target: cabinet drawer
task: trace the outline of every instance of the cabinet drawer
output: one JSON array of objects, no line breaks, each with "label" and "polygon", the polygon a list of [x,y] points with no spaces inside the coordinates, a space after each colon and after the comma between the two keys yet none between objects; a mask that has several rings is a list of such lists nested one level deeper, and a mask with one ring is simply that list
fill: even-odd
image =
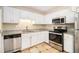
[{"label": "cabinet drawer", "polygon": [[73,38],[73,35],[68,34],[64,34],[64,38]]}]

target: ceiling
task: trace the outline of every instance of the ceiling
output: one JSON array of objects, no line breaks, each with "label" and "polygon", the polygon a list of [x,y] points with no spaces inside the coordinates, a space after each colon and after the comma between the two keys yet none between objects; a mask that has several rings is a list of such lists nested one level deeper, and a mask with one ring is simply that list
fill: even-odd
[{"label": "ceiling", "polygon": [[71,7],[69,6],[17,6],[14,8],[18,8],[26,10],[33,12],[39,13],[44,15],[48,14],[52,12],[58,11],[64,9]]}]

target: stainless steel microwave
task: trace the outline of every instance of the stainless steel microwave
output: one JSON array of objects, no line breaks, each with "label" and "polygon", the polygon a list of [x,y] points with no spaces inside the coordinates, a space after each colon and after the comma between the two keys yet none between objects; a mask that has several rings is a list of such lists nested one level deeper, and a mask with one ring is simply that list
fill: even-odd
[{"label": "stainless steel microwave", "polygon": [[64,17],[62,18],[58,18],[52,19],[52,23],[58,24],[62,24],[65,23],[65,18]]}]

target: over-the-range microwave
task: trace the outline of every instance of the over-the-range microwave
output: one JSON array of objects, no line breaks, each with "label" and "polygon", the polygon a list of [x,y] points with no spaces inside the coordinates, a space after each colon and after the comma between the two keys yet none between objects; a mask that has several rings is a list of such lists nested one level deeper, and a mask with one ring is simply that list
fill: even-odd
[{"label": "over-the-range microwave", "polygon": [[64,24],[65,22],[65,17],[59,18],[61,17],[52,19],[52,23],[57,24]]}]

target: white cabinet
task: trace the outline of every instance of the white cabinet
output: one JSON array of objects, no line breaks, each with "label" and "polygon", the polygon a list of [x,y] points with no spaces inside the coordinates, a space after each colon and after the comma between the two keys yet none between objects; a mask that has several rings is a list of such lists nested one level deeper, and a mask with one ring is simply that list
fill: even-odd
[{"label": "white cabinet", "polygon": [[64,34],[64,49],[66,52],[70,52],[70,53],[74,52],[74,36],[70,34]]},{"label": "white cabinet", "polygon": [[3,53],[4,51],[4,42],[3,44],[4,40],[3,42],[3,37],[0,32],[0,53]]},{"label": "white cabinet", "polygon": [[44,16],[36,13],[27,11],[25,10],[21,10],[21,19],[26,19],[27,21],[27,19],[32,21],[34,25],[35,24],[45,24],[45,21]]},{"label": "white cabinet", "polygon": [[28,19],[29,17],[29,13],[28,12],[24,10],[20,10],[21,14],[21,19]]},{"label": "white cabinet", "polygon": [[33,46],[39,43],[39,33],[32,33],[31,40],[31,46]]},{"label": "white cabinet", "polygon": [[43,31],[42,33],[41,31],[39,35],[41,36],[39,36],[40,42],[45,42],[49,43],[49,32],[47,31]]},{"label": "white cabinet", "polygon": [[40,43],[45,42],[49,43],[49,36],[48,31],[43,31],[39,32],[27,33],[22,34],[22,50],[29,47],[33,46]]},{"label": "white cabinet", "polygon": [[35,24],[46,24],[46,20],[45,20],[43,15],[35,14],[37,15],[34,20],[35,20]]},{"label": "white cabinet", "polygon": [[14,8],[10,7],[3,7],[3,23],[18,23],[20,18],[20,13],[19,9]]},{"label": "white cabinet", "polygon": [[20,20],[21,19],[30,20],[35,22],[36,16],[38,16],[33,13],[26,10],[20,10],[21,14]]},{"label": "white cabinet", "polygon": [[49,43],[49,35],[48,31],[40,31],[42,32],[32,33],[31,42],[31,44],[32,46],[40,43],[45,42]]},{"label": "white cabinet", "polygon": [[22,35],[22,44],[21,48],[22,50],[27,48],[30,47],[30,43],[31,37],[30,38],[31,34],[29,33],[30,34],[25,33],[23,34]]},{"label": "white cabinet", "polygon": [[66,19],[66,23],[74,23],[74,12],[72,10],[68,9],[62,9],[64,10],[57,11],[49,14],[45,16],[45,20],[46,20],[48,24],[52,24],[52,19],[59,17],[66,17],[65,21]]},{"label": "white cabinet", "polygon": [[66,16],[66,23],[75,23],[74,12],[70,11]]},{"label": "white cabinet", "polygon": [[43,15],[32,12],[30,12],[26,10],[22,10],[11,7],[3,7],[3,23],[18,23],[20,19],[24,19],[33,21],[34,24],[46,24],[46,21]]},{"label": "white cabinet", "polygon": [[18,9],[14,9],[14,13],[13,17],[14,15],[13,23],[19,23],[20,17],[21,17],[20,12],[20,10]]}]

